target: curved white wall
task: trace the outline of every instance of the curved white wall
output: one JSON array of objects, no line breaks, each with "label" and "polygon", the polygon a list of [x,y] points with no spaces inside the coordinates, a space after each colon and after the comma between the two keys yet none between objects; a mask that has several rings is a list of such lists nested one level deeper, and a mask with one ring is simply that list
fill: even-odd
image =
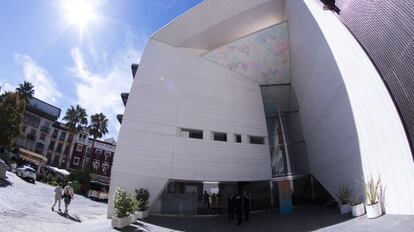
[{"label": "curved white wall", "polygon": [[[269,146],[265,145],[248,144],[247,135],[267,137],[267,130],[260,88],[256,82],[200,57],[206,51],[174,47],[152,39],[148,43],[132,86],[124,116],[111,175],[111,194],[116,186],[122,186],[133,192],[134,188],[142,187],[149,188],[152,202],[167,184],[168,179],[208,181],[246,181],[267,180],[271,178]],[[177,128],[201,129],[205,132],[203,140],[177,137]],[[226,132],[229,141],[224,142],[210,140],[210,131]],[[234,143],[233,133],[241,134],[243,143]],[[111,205],[107,215],[111,215]]]},{"label": "curved white wall", "polygon": [[333,195],[339,186],[346,184],[350,186],[359,186],[359,181],[372,175],[374,178],[380,176],[384,187],[385,199],[384,205],[387,213],[402,214],[414,214],[414,165],[409,146],[400,118],[392,101],[379,75],[363,50],[345,27],[331,11],[322,11],[322,6],[313,0],[287,0],[286,4],[289,17],[288,23],[291,43],[291,61],[292,83],[298,98],[301,119],[309,155],[308,159],[311,172]]}]

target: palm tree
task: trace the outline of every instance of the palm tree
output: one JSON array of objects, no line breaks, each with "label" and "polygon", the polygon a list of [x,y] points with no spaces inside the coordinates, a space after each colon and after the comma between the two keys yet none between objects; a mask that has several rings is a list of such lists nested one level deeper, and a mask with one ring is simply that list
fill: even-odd
[{"label": "palm tree", "polygon": [[98,138],[102,138],[104,135],[108,133],[108,120],[104,114],[102,113],[98,113],[100,114],[95,114],[90,117],[90,124],[88,127],[89,133],[94,139],[95,140]]},{"label": "palm tree", "polygon": [[[66,128],[67,128],[70,135],[74,138],[76,134],[77,134],[85,129],[88,123],[87,115],[85,109],[78,105],[76,105],[76,107],[72,106],[68,109],[67,110],[64,117],[63,118],[66,122]],[[70,159],[72,154],[70,151],[68,159],[67,165],[71,164],[70,163]],[[69,145],[71,148],[71,145],[72,141],[71,140]]]},{"label": "palm tree", "polygon": [[101,138],[106,134],[108,133],[108,120],[104,114],[102,113],[95,113],[97,114],[91,115],[90,120],[90,124],[88,127],[89,133],[93,138],[92,147],[91,151],[94,152],[95,141],[97,138]]},{"label": "palm tree", "polygon": [[16,92],[24,99],[25,99],[26,103],[33,97],[35,90],[34,92],[34,87],[30,82],[24,81],[23,84],[19,84],[19,87],[16,88]]}]

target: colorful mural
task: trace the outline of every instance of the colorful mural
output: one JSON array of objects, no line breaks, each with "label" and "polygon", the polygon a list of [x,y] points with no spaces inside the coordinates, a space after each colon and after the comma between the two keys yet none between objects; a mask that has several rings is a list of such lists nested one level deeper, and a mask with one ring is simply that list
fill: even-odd
[{"label": "colorful mural", "polygon": [[224,66],[240,74],[256,80],[261,84],[286,83],[290,81],[289,47],[289,40],[288,36],[287,23],[284,23],[272,26],[255,33],[242,38],[236,41],[214,50],[203,55],[204,58]]}]

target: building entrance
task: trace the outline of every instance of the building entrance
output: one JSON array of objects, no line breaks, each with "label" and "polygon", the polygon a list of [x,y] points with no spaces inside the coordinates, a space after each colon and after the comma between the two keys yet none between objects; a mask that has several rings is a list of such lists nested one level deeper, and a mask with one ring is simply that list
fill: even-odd
[{"label": "building entrance", "polygon": [[251,210],[254,211],[267,209],[271,208],[270,186],[268,181],[242,182],[205,182],[183,181],[171,181],[161,195],[151,212],[157,214],[192,215],[206,215],[223,214],[227,213],[228,204],[233,195],[238,191],[242,192],[247,191],[251,197]]}]

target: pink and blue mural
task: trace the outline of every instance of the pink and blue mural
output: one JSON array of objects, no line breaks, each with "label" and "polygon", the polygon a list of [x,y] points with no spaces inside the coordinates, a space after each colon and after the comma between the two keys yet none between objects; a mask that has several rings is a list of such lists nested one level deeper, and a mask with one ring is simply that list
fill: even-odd
[{"label": "pink and blue mural", "polygon": [[265,84],[286,83],[290,82],[289,46],[287,23],[282,23],[264,29],[260,31],[242,38],[224,46],[216,49],[203,55],[204,58],[224,66],[240,74],[257,81],[261,84]]}]

